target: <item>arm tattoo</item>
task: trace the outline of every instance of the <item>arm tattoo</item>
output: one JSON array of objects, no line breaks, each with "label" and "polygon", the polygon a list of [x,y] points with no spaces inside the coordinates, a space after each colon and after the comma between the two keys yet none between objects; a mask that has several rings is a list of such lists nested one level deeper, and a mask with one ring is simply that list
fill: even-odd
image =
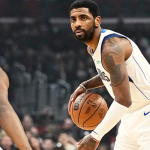
[{"label": "arm tattoo", "polygon": [[109,45],[111,48],[112,46],[114,50],[119,53],[123,51],[122,50],[120,46],[116,40],[115,38],[110,38],[109,40],[108,38]]},{"label": "arm tattoo", "polygon": [[104,60],[105,63],[107,68],[109,71],[111,80],[112,86],[116,87],[122,84],[125,79],[125,73],[124,76],[121,72],[121,68],[120,70],[121,67],[121,64],[115,64],[112,54],[111,56],[109,52],[108,54],[105,55]]},{"label": "arm tattoo", "polygon": [[128,41],[127,38],[123,37],[118,38],[121,40],[119,41]]}]

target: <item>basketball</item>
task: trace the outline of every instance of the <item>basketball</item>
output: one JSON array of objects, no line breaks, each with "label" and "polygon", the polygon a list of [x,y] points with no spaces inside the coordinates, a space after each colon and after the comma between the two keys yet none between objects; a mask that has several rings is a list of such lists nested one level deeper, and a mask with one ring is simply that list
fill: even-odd
[{"label": "basketball", "polygon": [[106,101],[98,94],[91,92],[87,92],[89,93],[84,93],[78,96],[73,102],[71,106],[70,111],[71,118],[76,125],[80,128],[86,130],[94,130],[97,126],[103,119],[104,118],[107,111],[108,111],[108,107]]}]

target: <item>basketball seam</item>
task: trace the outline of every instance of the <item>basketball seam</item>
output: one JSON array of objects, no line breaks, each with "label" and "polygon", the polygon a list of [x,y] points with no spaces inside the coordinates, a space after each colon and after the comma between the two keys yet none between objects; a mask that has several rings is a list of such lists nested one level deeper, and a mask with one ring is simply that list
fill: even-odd
[{"label": "basketball seam", "polygon": [[[95,93],[90,93],[92,94],[88,96],[84,101],[84,102],[81,107],[80,110],[78,117],[78,126],[79,124],[79,120],[81,111],[84,104],[89,97]],[[89,94],[88,92],[87,94]]]},{"label": "basketball seam", "polygon": [[[101,104],[100,102],[99,106],[91,116],[83,123],[83,128],[84,126],[84,125],[86,122],[87,121],[94,115],[101,105],[103,100],[104,100],[102,97]],[[94,124],[93,126],[95,126]],[[85,125],[85,127],[86,127],[86,126]]]}]

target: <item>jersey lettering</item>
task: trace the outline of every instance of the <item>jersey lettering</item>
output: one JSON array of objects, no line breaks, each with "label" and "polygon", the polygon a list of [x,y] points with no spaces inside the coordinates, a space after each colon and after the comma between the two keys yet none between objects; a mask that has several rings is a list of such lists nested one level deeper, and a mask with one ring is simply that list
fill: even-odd
[{"label": "jersey lettering", "polygon": [[109,82],[110,80],[105,74],[105,72],[103,72],[99,69],[97,68],[98,73],[101,79],[106,81]]}]

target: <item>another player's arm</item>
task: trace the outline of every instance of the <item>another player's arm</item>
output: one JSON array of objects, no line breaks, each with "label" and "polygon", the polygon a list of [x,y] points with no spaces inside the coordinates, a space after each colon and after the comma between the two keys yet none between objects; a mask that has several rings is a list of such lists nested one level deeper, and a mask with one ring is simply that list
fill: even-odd
[{"label": "another player's arm", "polygon": [[[129,79],[126,67],[125,62],[127,56],[126,56],[129,50],[128,47],[131,48],[130,43],[129,45],[128,40],[124,39],[125,41],[122,41],[123,39],[117,38],[110,38],[105,42],[102,54],[102,61],[104,68],[108,71],[110,75],[111,85],[115,96],[115,100],[122,105],[129,107],[131,104],[131,100],[129,84]],[[126,42],[126,47],[124,47],[125,43]]]},{"label": "another player's arm", "polygon": [[0,124],[1,126],[8,135],[14,142],[20,150],[32,150],[25,134],[23,128],[19,119],[9,102],[8,100],[8,96],[9,80],[7,76],[4,71],[0,68]]}]

